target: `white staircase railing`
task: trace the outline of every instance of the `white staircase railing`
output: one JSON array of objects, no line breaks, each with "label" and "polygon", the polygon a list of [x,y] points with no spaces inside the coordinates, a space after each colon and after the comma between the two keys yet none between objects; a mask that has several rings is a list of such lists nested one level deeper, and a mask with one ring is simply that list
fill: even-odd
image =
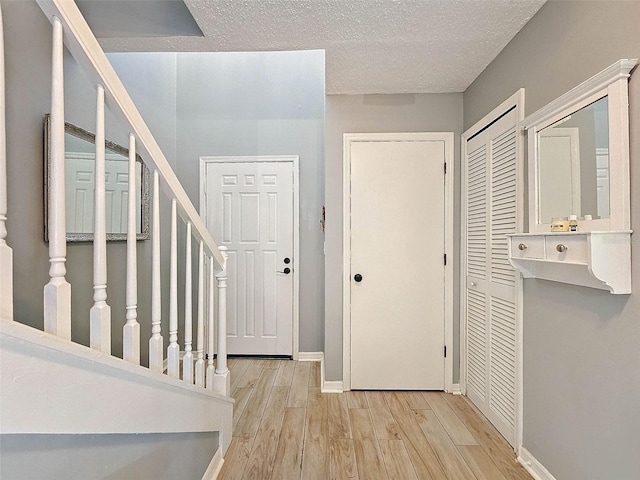
[{"label": "white staircase railing", "polygon": [[[64,44],[96,87],[96,161],[94,214],[93,305],[90,310],[90,347],[104,354],[111,355],[112,310],[107,301],[107,272],[105,174],[105,106],[109,108],[121,125],[129,130],[129,178],[134,180],[136,155],[140,154],[153,175],[152,208],[152,294],[151,319],[152,333],[149,342],[149,369],[163,373],[166,351],[167,375],[226,396],[231,392],[226,356],[226,248],[217,246],[120,80],[74,2],[67,0],[36,0],[53,25],[49,202],[48,228],[49,236],[49,281],[44,288],[44,331],[66,340],[71,340],[71,285],[66,281],[65,155],[64,80],[63,56]],[[133,192],[135,182],[130,180],[128,202],[126,306],[118,315],[125,320],[122,336],[124,361],[140,365],[140,326],[137,313],[136,196]],[[6,241],[7,191],[4,115],[4,64],[0,63],[0,246],[0,315],[3,320],[13,320],[12,277],[12,252]],[[168,349],[164,350],[161,323],[160,187],[171,201],[170,278]],[[180,347],[178,343],[178,272],[177,263],[178,241],[178,215],[186,223],[187,235],[186,242],[184,348],[183,366],[180,370]],[[198,265],[197,340],[195,357],[192,351],[192,270],[191,243],[193,237],[199,246]],[[205,289],[205,271],[207,265],[209,289]],[[208,323],[205,327],[205,308],[208,313]],[[218,302],[214,305],[216,285]],[[217,352],[215,368],[213,359]]]}]

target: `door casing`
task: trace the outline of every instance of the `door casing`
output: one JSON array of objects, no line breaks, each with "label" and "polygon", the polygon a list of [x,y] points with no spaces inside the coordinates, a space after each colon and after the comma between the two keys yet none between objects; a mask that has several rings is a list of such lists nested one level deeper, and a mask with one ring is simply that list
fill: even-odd
[{"label": "door casing", "polygon": [[[454,167],[454,134],[450,132],[441,132],[429,133],[422,132],[418,133],[347,133],[343,135],[343,319],[343,390],[351,390],[351,317],[350,313],[351,301],[351,244],[350,240],[351,194],[351,146],[352,142],[375,141],[400,142],[405,141],[443,141],[445,145],[445,160],[447,167],[445,178],[445,245],[443,254],[447,254],[447,263],[445,269],[445,316],[444,323],[447,352],[445,359],[444,383],[446,392],[452,392],[458,388],[453,383],[453,266],[453,189]],[[384,352],[381,352],[381,361],[384,361]],[[393,254],[391,250],[385,254]]]},{"label": "door casing", "polygon": [[[202,218],[206,218],[206,205],[205,188],[207,164],[212,163],[259,163],[288,162],[292,163],[293,169],[293,258],[297,265],[300,265],[299,254],[299,232],[300,228],[299,221],[299,157],[296,155],[275,155],[271,156],[200,156],[199,200],[199,213]],[[294,360],[299,360],[299,268],[293,268],[291,273],[293,277],[293,306],[292,345],[292,356]]]}]

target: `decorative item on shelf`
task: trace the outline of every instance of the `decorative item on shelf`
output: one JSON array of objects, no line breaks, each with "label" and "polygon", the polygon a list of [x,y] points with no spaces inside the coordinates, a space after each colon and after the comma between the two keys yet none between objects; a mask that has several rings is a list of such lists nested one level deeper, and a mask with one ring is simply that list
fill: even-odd
[{"label": "decorative item on shelf", "polygon": [[569,231],[569,222],[567,218],[565,217],[560,217],[556,218],[553,218],[551,224],[551,231],[554,232],[565,232]]},{"label": "decorative item on shelf", "polygon": [[577,217],[576,215],[571,215],[570,214],[568,223],[569,229],[569,231],[574,232],[578,230],[578,226]]}]

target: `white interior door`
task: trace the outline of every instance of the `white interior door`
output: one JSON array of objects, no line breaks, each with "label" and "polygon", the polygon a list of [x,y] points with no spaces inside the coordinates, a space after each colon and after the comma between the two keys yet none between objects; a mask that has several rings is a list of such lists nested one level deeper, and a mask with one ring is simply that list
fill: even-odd
[{"label": "white interior door", "polygon": [[486,128],[478,127],[480,133],[467,140],[463,164],[464,219],[464,304],[463,311],[466,334],[466,394],[513,446],[516,441],[518,377],[517,379],[518,333],[517,317],[519,310],[520,280],[509,261],[506,234],[516,233],[518,224],[517,197],[518,188],[517,111],[511,110]]},{"label": "white interior door", "polygon": [[444,386],[445,282],[445,140],[416,139],[400,141],[350,141],[350,279],[350,327],[351,389],[366,389],[442,390]]},{"label": "white interior door", "polygon": [[227,344],[229,354],[274,355],[292,356],[293,352],[293,306],[294,290],[293,273],[296,266],[294,255],[294,165],[291,157],[286,157],[291,161],[208,161],[204,158],[205,220],[207,227],[221,244],[228,247],[228,273]]}]

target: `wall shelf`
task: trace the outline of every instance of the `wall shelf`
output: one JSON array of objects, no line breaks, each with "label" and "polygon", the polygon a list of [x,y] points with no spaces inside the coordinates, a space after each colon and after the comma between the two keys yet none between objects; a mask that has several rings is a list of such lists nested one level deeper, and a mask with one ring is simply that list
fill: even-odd
[{"label": "wall shelf", "polygon": [[523,233],[508,235],[510,263],[522,273],[524,278],[536,278],[606,290],[613,294],[631,294],[631,230],[614,231],[533,233]]}]

